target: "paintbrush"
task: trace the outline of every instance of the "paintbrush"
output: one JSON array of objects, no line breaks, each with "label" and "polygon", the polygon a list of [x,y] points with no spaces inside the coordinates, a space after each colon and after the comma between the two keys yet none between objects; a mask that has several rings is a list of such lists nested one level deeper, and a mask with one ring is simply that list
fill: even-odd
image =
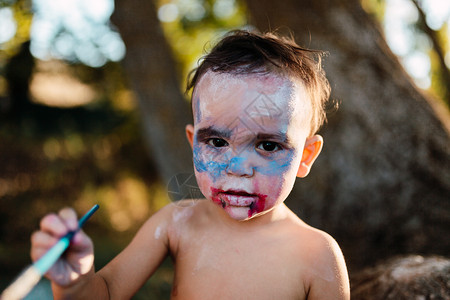
[{"label": "paintbrush", "polygon": [[24,298],[33,288],[39,281],[44,274],[48,271],[64,252],[68,247],[73,236],[81,229],[84,224],[95,212],[100,207],[96,203],[79,221],[77,230],[71,231],[64,236],[38,260],[24,270],[3,292],[0,297],[1,300],[18,300]]}]

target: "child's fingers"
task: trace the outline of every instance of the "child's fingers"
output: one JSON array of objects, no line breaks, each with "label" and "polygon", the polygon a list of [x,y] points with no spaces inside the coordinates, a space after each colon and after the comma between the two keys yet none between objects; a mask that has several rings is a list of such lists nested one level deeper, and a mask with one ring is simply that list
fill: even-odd
[{"label": "child's fingers", "polygon": [[86,251],[86,250],[90,251],[93,247],[93,245],[91,239],[81,230],[75,234],[71,242],[70,246],[70,250],[77,251]]},{"label": "child's fingers", "polygon": [[55,237],[50,235],[49,234],[42,231],[37,231],[32,234],[31,239],[32,246],[41,247],[45,247],[49,248],[53,246],[58,240],[59,239]]},{"label": "child's fingers", "polygon": [[59,212],[59,216],[69,229],[69,231],[73,231],[77,229],[78,228],[78,224],[77,215],[75,211],[71,208],[66,207],[66,208],[61,209]]},{"label": "child's fingers", "polygon": [[31,250],[31,257],[33,261],[37,260],[38,259],[55,244],[58,240],[58,239],[53,236],[52,236],[47,233],[40,231],[36,231],[38,232],[33,233],[31,237],[31,241],[32,245]]},{"label": "child's fingers", "polygon": [[69,230],[64,221],[57,215],[53,213],[47,215],[41,220],[40,225],[41,230],[45,232],[55,236],[60,237],[64,236]]},{"label": "child's fingers", "polygon": [[49,249],[50,248],[42,247],[35,247],[31,250],[30,255],[33,262],[34,262],[40,259]]},{"label": "child's fingers", "polygon": [[83,232],[79,231],[74,236],[68,250],[70,254],[66,255],[66,259],[71,262],[72,266],[77,273],[84,274],[88,273],[92,269],[94,260],[93,248],[93,244],[90,238]]},{"label": "child's fingers", "polygon": [[[76,214],[74,210],[70,208],[63,208],[57,215],[53,213],[46,216],[41,220],[41,230],[32,235],[32,245],[38,247],[49,248],[55,244],[59,238],[60,238],[70,231],[78,230],[78,222]],[[71,243],[70,250],[78,252],[89,251],[93,248],[91,239],[81,231],[72,238]]]}]

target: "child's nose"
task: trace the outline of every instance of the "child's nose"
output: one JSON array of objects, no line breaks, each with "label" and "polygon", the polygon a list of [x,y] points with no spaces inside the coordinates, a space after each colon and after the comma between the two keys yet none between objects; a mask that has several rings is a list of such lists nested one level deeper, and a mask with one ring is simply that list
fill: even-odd
[{"label": "child's nose", "polygon": [[249,160],[242,157],[235,157],[231,158],[227,165],[226,170],[227,174],[238,176],[250,177],[254,175],[254,169],[250,163]]}]

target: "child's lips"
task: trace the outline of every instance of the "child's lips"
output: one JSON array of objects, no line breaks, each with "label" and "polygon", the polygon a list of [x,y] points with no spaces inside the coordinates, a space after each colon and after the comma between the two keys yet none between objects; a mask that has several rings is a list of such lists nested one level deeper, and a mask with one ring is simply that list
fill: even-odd
[{"label": "child's lips", "polygon": [[219,198],[228,205],[230,206],[245,207],[252,205],[254,202],[258,200],[258,195],[254,194],[251,194],[244,191],[219,191],[218,194]]},{"label": "child's lips", "polygon": [[249,218],[260,212],[264,211],[266,205],[266,201],[267,195],[255,193],[256,194],[248,193],[247,191],[239,190],[223,190],[211,187],[212,197],[213,202],[219,205],[229,213],[239,211],[241,212],[240,217],[242,217],[242,212],[247,211],[247,215]]}]

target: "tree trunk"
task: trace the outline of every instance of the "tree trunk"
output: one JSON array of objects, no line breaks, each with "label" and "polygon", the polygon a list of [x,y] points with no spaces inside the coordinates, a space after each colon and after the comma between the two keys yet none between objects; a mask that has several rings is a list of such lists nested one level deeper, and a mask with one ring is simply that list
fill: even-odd
[{"label": "tree trunk", "polygon": [[123,63],[124,68],[128,76],[129,81],[138,101],[145,138],[148,148],[162,178],[166,182],[178,174],[184,172],[192,172],[192,156],[185,135],[184,126],[192,122],[190,110],[180,91],[180,84],[177,78],[175,65],[172,58],[171,50],[166,41],[158,19],[155,6],[152,1],[128,0],[126,1],[115,1],[115,9],[112,19],[119,30],[127,48],[127,53]]},{"label": "tree trunk", "polygon": [[425,96],[416,88],[388,47],[377,25],[362,9],[358,0],[287,0],[280,2],[269,0],[247,0],[248,9],[254,25],[262,31],[286,27],[293,31],[297,42],[304,46],[328,51],[330,55],[326,58],[325,67],[333,90],[332,97],[340,101],[340,109],[330,117],[328,124],[321,132],[325,141],[325,147],[309,176],[298,182],[287,203],[297,213],[312,225],[323,229],[332,234],[341,245],[350,268],[358,268],[383,258],[402,253],[429,253],[447,255],[450,251],[450,241],[447,237],[450,226],[450,154],[449,115],[446,109],[437,110],[438,104]]}]

